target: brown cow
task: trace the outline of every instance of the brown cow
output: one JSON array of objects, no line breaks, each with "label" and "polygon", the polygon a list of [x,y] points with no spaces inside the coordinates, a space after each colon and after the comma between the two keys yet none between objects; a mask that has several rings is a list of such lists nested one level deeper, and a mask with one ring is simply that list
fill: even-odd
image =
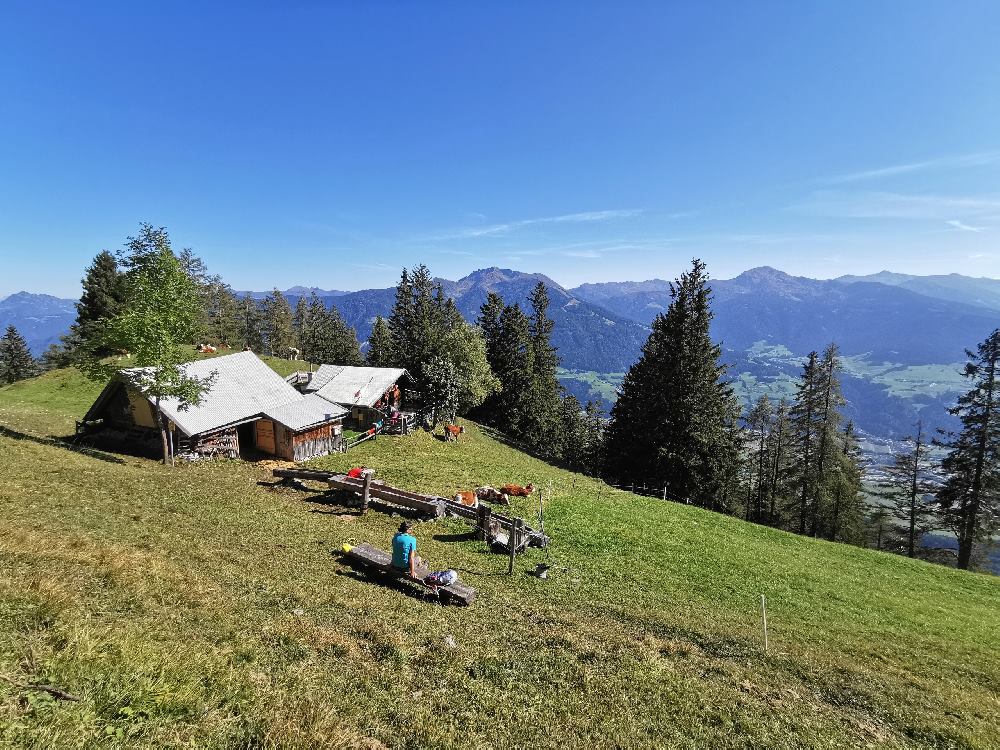
[{"label": "brown cow", "polygon": [[446,424],[444,427],[445,433],[444,433],[446,441],[450,441],[452,440],[457,441],[459,435],[465,432],[464,426],[450,424]]},{"label": "brown cow", "polygon": [[476,491],[458,491],[454,498],[455,502],[468,507],[474,508],[478,507],[479,503]]},{"label": "brown cow", "polygon": [[512,484],[505,484],[500,487],[500,491],[507,496],[528,497],[533,493],[534,487],[532,483],[530,483],[525,486],[523,486]]}]

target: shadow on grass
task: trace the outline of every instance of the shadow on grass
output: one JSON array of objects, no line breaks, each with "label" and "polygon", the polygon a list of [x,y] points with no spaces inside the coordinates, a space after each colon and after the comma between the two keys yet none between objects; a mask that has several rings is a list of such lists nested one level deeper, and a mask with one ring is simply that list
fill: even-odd
[{"label": "shadow on grass", "polygon": [[397,591],[417,600],[433,604],[441,604],[437,596],[421,584],[404,579],[397,578],[375,572],[366,574],[363,569],[352,568],[344,570],[338,570],[336,574],[362,582],[379,586]]},{"label": "shadow on grass", "polygon": [[476,532],[474,529],[468,531],[453,533],[441,533],[435,534],[431,537],[436,541],[447,542],[452,542],[471,541],[476,539]]},{"label": "shadow on grass", "polygon": [[4,426],[0,426],[0,435],[14,440],[25,440],[43,445],[67,449],[94,458],[111,463],[123,464],[126,462],[121,458],[91,447],[74,444],[71,437],[64,438],[52,436],[44,437],[16,431]]}]

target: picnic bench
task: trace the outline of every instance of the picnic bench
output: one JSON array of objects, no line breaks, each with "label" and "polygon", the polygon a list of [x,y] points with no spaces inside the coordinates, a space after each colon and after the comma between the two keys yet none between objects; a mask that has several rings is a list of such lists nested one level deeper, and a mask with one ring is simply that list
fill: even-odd
[{"label": "picnic bench", "polygon": [[477,595],[475,589],[459,581],[449,586],[430,587],[422,582],[431,571],[421,564],[416,570],[417,579],[410,577],[409,573],[392,567],[390,554],[367,543],[355,545],[344,544],[342,550],[344,558],[349,562],[370,571],[398,580],[409,582],[422,588],[425,593],[436,594],[443,604],[453,603],[467,605],[471,604]]}]

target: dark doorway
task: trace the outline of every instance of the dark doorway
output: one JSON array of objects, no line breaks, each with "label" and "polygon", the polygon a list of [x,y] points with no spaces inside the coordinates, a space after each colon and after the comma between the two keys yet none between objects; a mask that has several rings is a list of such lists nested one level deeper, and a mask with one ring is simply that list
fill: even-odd
[{"label": "dark doorway", "polygon": [[257,453],[255,437],[255,422],[251,422],[238,425],[237,429],[240,454],[245,457],[253,455]]}]

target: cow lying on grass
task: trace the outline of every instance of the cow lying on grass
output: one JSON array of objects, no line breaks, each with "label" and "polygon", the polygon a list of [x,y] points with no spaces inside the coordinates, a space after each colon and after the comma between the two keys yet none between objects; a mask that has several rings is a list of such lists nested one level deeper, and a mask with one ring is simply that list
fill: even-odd
[{"label": "cow lying on grass", "polygon": [[534,487],[532,483],[530,483],[525,486],[523,486],[512,484],[505,484],[500,487],[500,492],[508,496],[521,497],[528,497],[534,492]]}]

